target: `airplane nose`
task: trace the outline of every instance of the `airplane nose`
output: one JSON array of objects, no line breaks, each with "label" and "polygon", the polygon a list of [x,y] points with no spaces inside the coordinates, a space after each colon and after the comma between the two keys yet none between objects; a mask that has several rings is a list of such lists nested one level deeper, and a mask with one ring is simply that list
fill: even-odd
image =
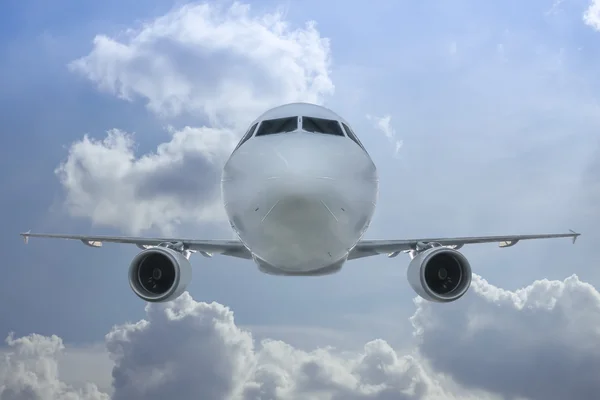
[{"label": "airplane nose", "polygon": [[362,234],[373,211],[377,194],[377,179],[375,167],[366,153],[348,138],[304,133],[288,133],[279,135],[260,137],[250,140],[233,155],[224,171],[222,187],[226,209],[233,227],[244,242],[258,258],[281,269],[307,270],[323,267],[341,259]]},{"label": "airplane nose", "polygon": [[280,267],[287,267],[295,269],[306,269],[322,267],[338,260],[343,257],[350,243],[347,237],[349,231],[346,226],[349,219],[347,201],[334,181],[327,182],[314,176],[288,176],[268,180],[268,188],[258,200],[265,205],[260,216],[259,229],[261,238],[260,243],[272,243],[274,247],[270,249],[261,249],[258,255],[267,254],[269,262]]},{"label": "airplane nose", "polygon": [[285,227],[297,227],[301,225],[306,225],[308,229],[314,230],[313,234],[317,233],[326,225],[328,230],[345,220],[341,214],[350,207],[346,204],[349,199],[344,193],[339,181],[307,175],[303,176],[286,176],[267,180],[265,194],[258,199],[264,206],[264,214],[261,221],[265,226],[275,224]]}]

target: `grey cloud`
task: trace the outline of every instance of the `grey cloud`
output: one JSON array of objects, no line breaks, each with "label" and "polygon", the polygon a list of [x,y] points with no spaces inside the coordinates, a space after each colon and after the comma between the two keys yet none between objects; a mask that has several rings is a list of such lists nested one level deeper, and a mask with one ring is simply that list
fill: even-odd
[{"label": "grey cloud", "polygon": [[600,322],[600,295],[595,288],[573,276],[561,281],[540,280],[525,288],[511,292],[494,287],[480,277],[475,275],[471,292],[458,302],[441,307],[417,300],[418,308],[412,320],[420,341],[419,350],[435,369],[451,376],[457,382],[467,386],[498,393],[511,398],[519,396],[531,399],[562,400],[569,398],[586,399],[596,398],[600,385],[598,378],[600,374],[600,332],[596,329]]},{"label": "grey cloud", "polygon": [[211,399],[222,399],[236,392],[241,384],[246,381],[254,363],[254,349],[251,335],[237,328],[233,321],[233,313],[225,307],[216,303],[207,304],[194,302],[188,294],[167,305],[149,306],[147,310],[148,314],[148,321],[120,326],[107,335],[107,347],[116,364],[113,373],[115,393],[113,399],[118,400],[178,398],[182,400],[202,398]]},{"label": "grey cloud", "polygon": [[[416,311],[412,319],[417,346],[413,354],[400,354],[383,339],[370,340],[359,352],[344,352],[330,346],[306,352],[278,340],[266,339],[256,344],[251,333],[236,326],[232,311],[221,304],[195,302],[187,292],[173,303],[147,305],[145,320],[116,326],[106,337],[106,347],[113,362],[113,399],[234,399],[238,400],[303,399],[353,400],[366,399],[531,399],[594,399],[599,390],[600,359],[598,326],[600,322],[600,292],[574,275],[562,281],[541,280],[514,292],[497,288],[478,276],[474,276],[472,291],[456,303],[442,305],[416,300]],[[13,349],[2,370],[0,384],[6,387],[0,398],[20,398],[34,394],[43,399],[61,398],[59,393],[68,392],[71,399],[108,399],[91,384],[79,391],[59,381],[56,358],[62,344],[58,337],[33,336],[8,341]]]},{"label": "grey cloud", "polygon": [[115,328],[107,337],[107,348],[115,361],[114,376],[114,399],[164,399],[176,393],[181,400],[196,398],[216,399],[237,398],[246,400],[255,399],[311,399],[315,398],[346,399],[386,399],[392,392],[397,398],[418,399],[427,394],[430,385],[417,361],[411,357],[400,357],[385,341],[377,340],[366,344],[363,353],[345,357],[328,348],[307,352],[296,349],[280,341],[265,340],[255,349],[251,334],[238,328],[234,323],[233,314],[228,308],[216,303],[197,303],[187,293],[172,303],[147,306],[148,319],[134,324],[126,324]]},{"label": "grey cloud", "polygon": [[218,221],[224,217],[224,212],[218,202],[220,195],[217,189],[222,166],[236,139],[231,130],[187,127],[179,131],[172,131],[171,141],[158,146],[155,152],[136,157],[133,135],[117,130],[108,131],[106,139],[100,141],[85,137],[71,145],[68,157],[55,171],[66,191],[66,205],[70,215],[89,218],[96,224],[113,226],[134,234],[146,229],[154,228],[170,234],[182,221]]},{"label": "grey cloud", "polygon": [[35,334],[15,339],[10,335],[6,341],[9,347],[9,352],[5,353],[3,358],[0,362],[0,400],[108,400],[110,396],[99,391],[96,385],[88,383],[79,390],[59,380],[58,359],[64,347],[61,339],[56,336],[46,337]]}]

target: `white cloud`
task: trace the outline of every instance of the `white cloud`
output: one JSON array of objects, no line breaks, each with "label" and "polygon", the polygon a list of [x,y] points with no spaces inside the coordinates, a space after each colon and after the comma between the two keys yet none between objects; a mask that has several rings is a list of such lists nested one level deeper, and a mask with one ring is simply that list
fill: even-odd
[{"label": "white cloud", "polygon": [[374,128],[378,129],[388,140],[394,147],[394,156],[398,156],[399,151],[403,144],[403,141],[396,138],[396,133],[395,129],[391,126],[391,115],[385,115],[381,117],[378,117],[367,114],[367,119],[373,123]]},{"label": "white cloud", "polygon": [[58,370],[58,359],[64,347],[61,339],[55,335],[48,337],[34,334],[16,339],[10,334],[6,341],[11,351],[4,354],[0,364],[0,398],[4,400],[18,400],[22,399],[33,400],[108,400],[109,396],[99,391],[96,385],[88,383],[82,389],[76,389],[60,380]]},{"label": "white cloud", "polygon": [[71,145],[68,157],[56,171],[66,191],[66,204],[70,215],[89,218],[96,224],[116,227],[135,234],[152,227],[168,234],[179,224],[186,221],[194,222],[218,219],[224,215],[219,199],[218,185],[221,168],[229,152],[249,121],[272,106],[291,101],[321,102],[324,96],[334,92],[329,75],[330,53],[328,40],[321,38],[313,23],[298,29],[291,29],[278,13],[252,16],[249,6],[236,3],[229,8],[208,4],[185,5],[136,29],[129,30],[123,34],[122,41],[102,35],[96,36],[91,54],[70,63],[70,69],[86,77],[103,90],[127,100],[144,99],[151,110],[164,117],[173,117],[185,113],[204,116],[210,123],[211,128],[185,128],[179,131],[172,130],[172,141],[159,145],[155,153],[135,157],[133,136],[116,129],[110,131],[102,142],[85,137]]},{"label": "white cloud", "polygon": [[321,37],[312,21],[303,28],[292,29],[279,13],[252,16],[249,5],[235,3],[228,8],[213,4],[189,4],[173,10],[167,14],[146,23],[140,29],[131,29],[124,33],[122,41],[102,35],[96,36],[91,54],[70,63],[70,68],[91,80],[101,89],[130,101],[138,97],[145,99],[149,109],[161,115],[172,116],[183,112],[204,113],[214,122],[238,122],[241,114],[245,120],[270,107],[285,102],[297,100],[320,102],[324,96],[333,92],[333,85],[329,76],[330,52],[328,40]]},{"label": "white cloud", "polygon": [[[147,305],[145,320],[114,327],[106,337],[106,347],[113,362],[113,399],[236,399],[240,400],[273,399],[485,399],[514,398],[547,400],[572,398],[592,400],[600,388],[597,377],[600,372],[599,326],[600,322],[600,292],[573,276],[563,281],[540,280],[522,289],[512,292],[495,287],[475,275],[471,292],[455,303],[441,305],[416,300],[417,309],[412,319],[417,346],[413,354],[401,355],[382,339],[367,342],[361,351],[350,353],[331,347],[303,351],[281,341],[269,339],[256,343],[251,333],[236,326],[232,311],[220,304],[195,302],[187,292],[173,303]],[[58,380],[56,357],[62,348],[60,338],[33,335],[16,340],[8,339],[12,352],[5,360],[0,378],[0,398],[22,398],[32,392],[42,399],[101,399],[108,398],[89,383],[80,393]],[[59,397],[67,392],[71,397]]]},{"label": "white cloud", "polygon": [[592,0],[588,7],[585,11],[583,15],[583,20],[585,24],[591,27],[596,30],[600,30],[600,0]]},{"label": "white cloud", "polygon": [[547,15],[554,15],[559,13],[563,4],[565,0],[554,0],[553,4],[551,6],[544,14]]},{"label": "white cloud", "polygon": [[118,130],[110,130],[102,141],[92,139],[87,136],[71,145],[68,158],[55,170],[67,194],[67,208],[73,216],[90,218],[95,224],[113,226],[134,234],[154,227],[169,234],[179,223],[217,220],[225,214],[218,202],[219,197],[218,185],[222,165],[237,139],[231,130],[187,127],[179,131],[172,131],[172,141],[158,145],[156,152],[136,158],[133,136]]}]

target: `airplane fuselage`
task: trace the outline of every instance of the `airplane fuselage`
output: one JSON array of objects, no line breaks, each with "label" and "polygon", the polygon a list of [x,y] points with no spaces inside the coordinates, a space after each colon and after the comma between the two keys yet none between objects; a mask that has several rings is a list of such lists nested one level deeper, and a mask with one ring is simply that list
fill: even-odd
[{"label": "airplane fuselage", "polygon": [[[378,194],[378,179],[377,170],[371,158],[359,142],[350,138],[348,123],[328,109],[311,104],[297,103],[275,108],[260,116],[232,154],[223,169],[221,188],[225,209],[231,226],[245,246],[250,250],[256,263],[263,272],[281,275],[319,275],[336,272],[346,260],[350,251],[359,241],[367,229],[374,213]],[[296,119],[297,125],[289,119],[286,132],[261,131],[262,121],[280,121],[285,125],[285,118]],[[308,123],[315,119],[328,129],[341,132],[343,136],[318,132]]]}]

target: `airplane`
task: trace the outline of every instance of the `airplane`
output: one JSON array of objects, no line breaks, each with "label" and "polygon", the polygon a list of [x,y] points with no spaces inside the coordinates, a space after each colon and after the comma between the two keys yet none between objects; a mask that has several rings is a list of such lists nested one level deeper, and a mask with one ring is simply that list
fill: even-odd
[{"label": "airplane", "polygon": [[458,250],[466,244],[497,243],[504,249],[527,239],[572,238],[573,244],[580,234],[575,232],[551,234],[377,240],[363,240],[376,209],[379,187],[378,172],[373,160],[346,120],[326,107],[307,103],[290,103],[268,110],[252,122],[224,165],[221,180],[222,201],[231,227],[238,240],[212,240],[30,233],[20,233],[26,244],[31,237],[73,239],[95,248],[101,247],[104,242],[134,244],[142,250],[130,263],[128,277],[131,289],[138,297],[147,302],[165,302],[174,300],[185,291],[192,278],[191,254],[198,253],[209,258],[215,254],[253,260],[260,271],[266,274],[288,276],[322,276],[339,272],[347,261],[384,254],[391,258],[406,252],[411,260],[407,269],[408,282],[417,295],[432,302],[445,303],[456,301],[470,288],[472,275],[470,263]]}]

